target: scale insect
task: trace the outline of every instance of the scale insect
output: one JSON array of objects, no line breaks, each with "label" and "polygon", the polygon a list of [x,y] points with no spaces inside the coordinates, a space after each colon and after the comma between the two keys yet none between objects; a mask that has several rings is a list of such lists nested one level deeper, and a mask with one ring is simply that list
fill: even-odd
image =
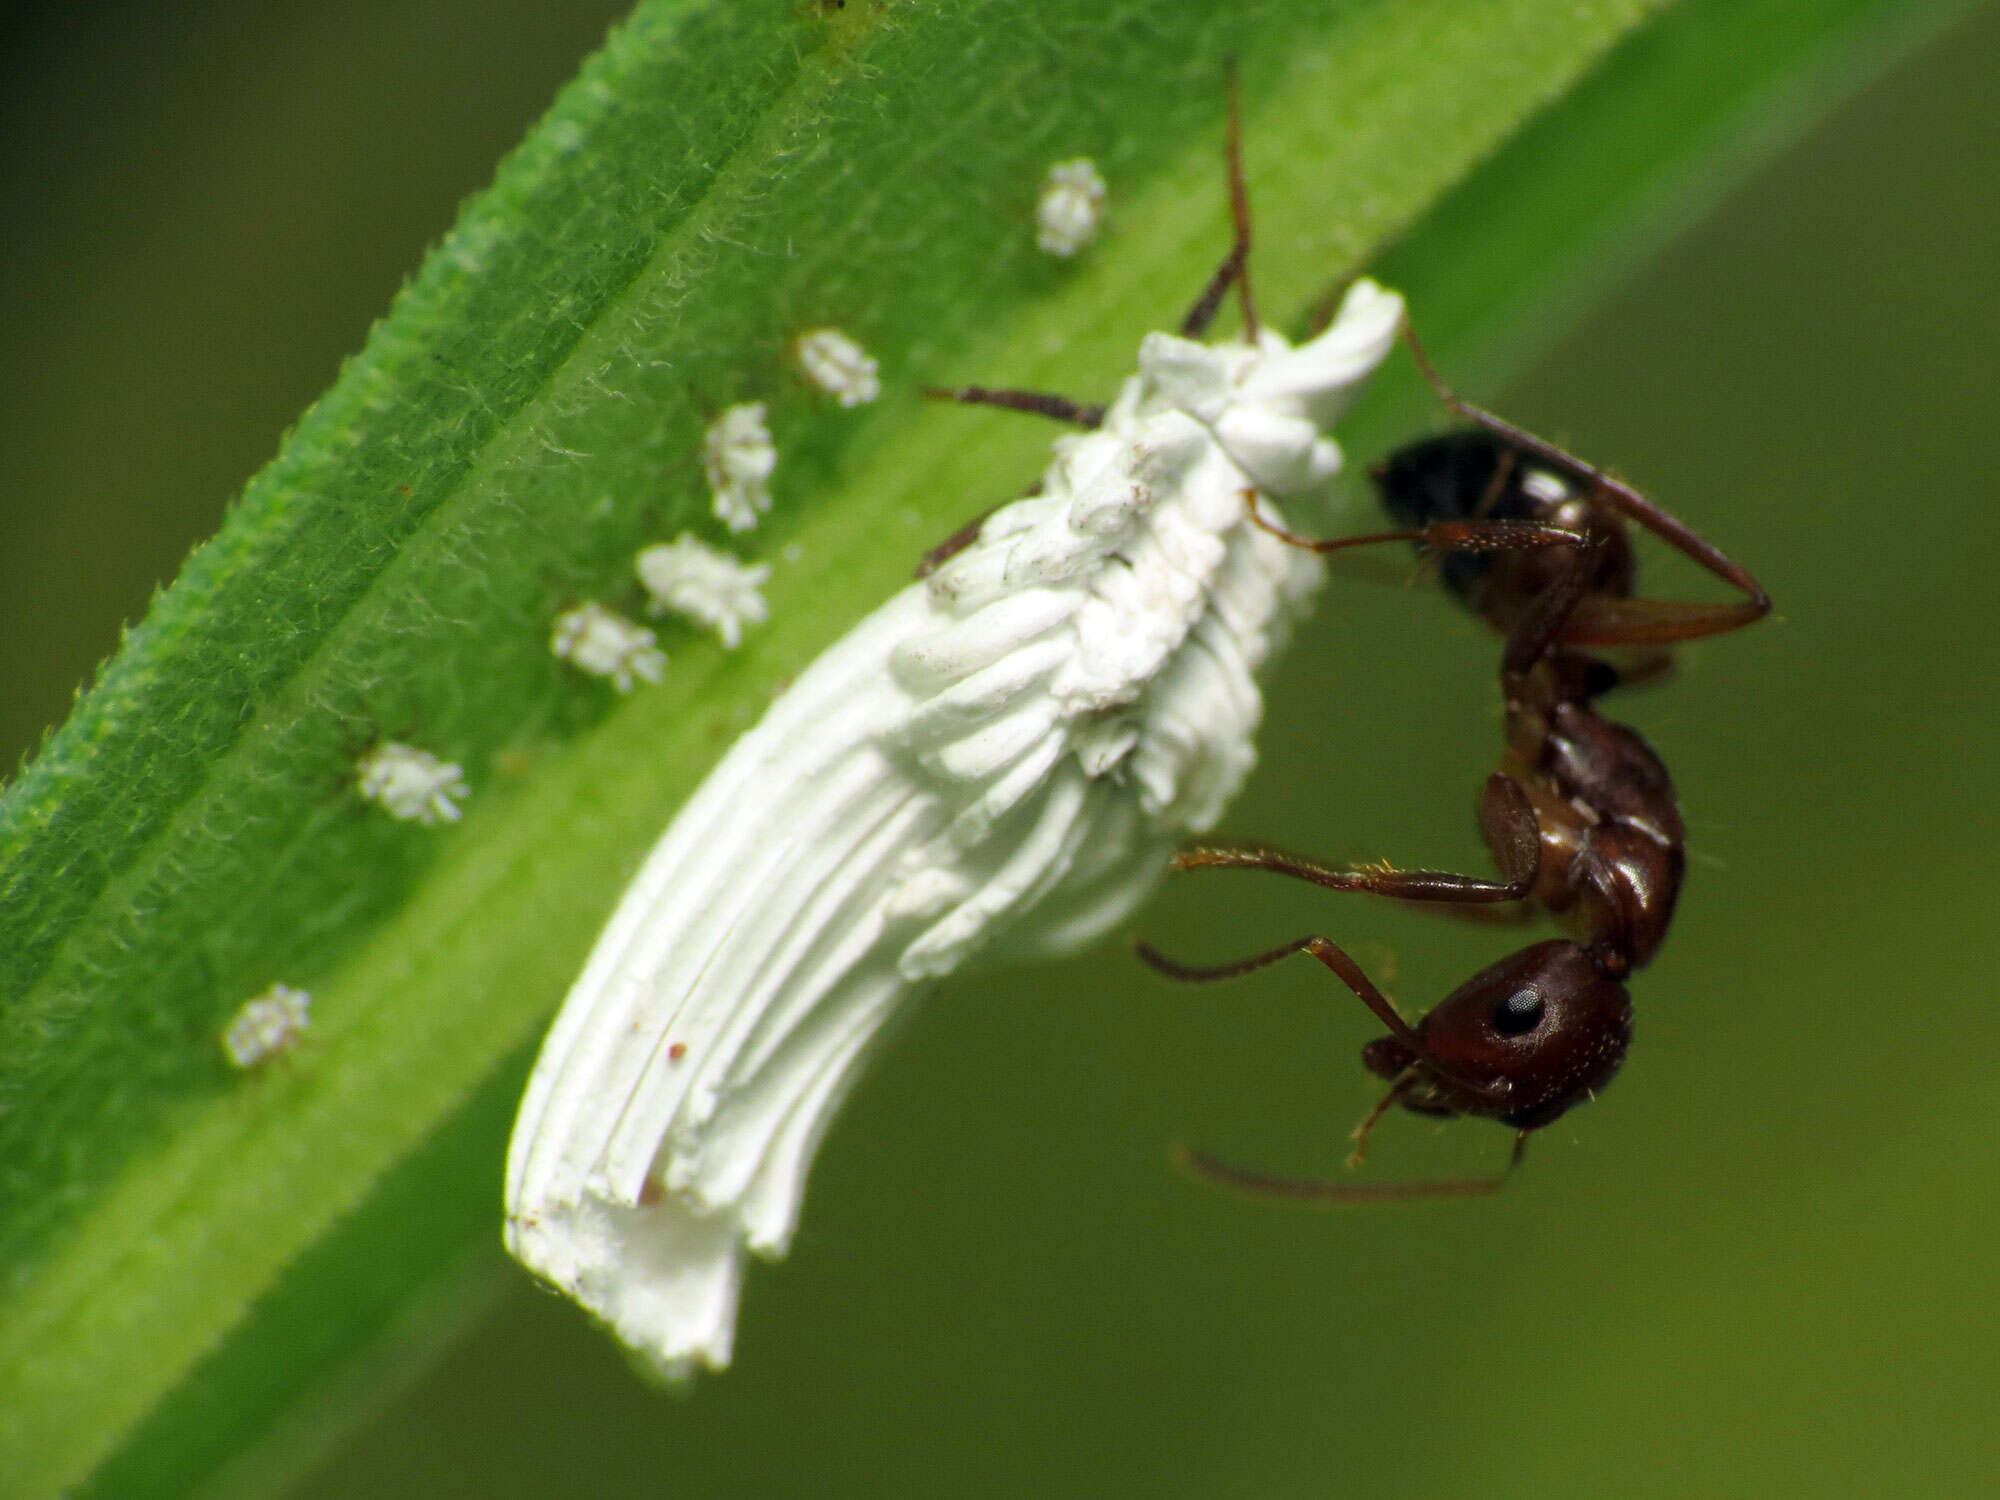
[{"label": "scale insect", "polygon": [[793,353],[802,372],[813,386],[846,409],[874,401],[881,391],[878,363],[857,341],[840,328],[827,326],[811,330],[797,338]]},{"label": "scale insect", "polygon": [[383,741],[364,753],[354,765],[354,783],[360,796],[382,808],[390,817],[426,826],[458,822],[463,815],[462,803],[471,793],[461,767],[420,748],[395,741]]},{"label": "scale insect", "polygon": [[303,990],[278,981],[239,1007],[226,1025],[220,1039],[225,1056],[235,1068],[246,1072],[298,1047],[311,1025],[311,995]]},{"label": "scale insect", "polygon": [[[1621,1067],[1632,1031],[1626,976],[1652,959],[1669,928],[1685,871],[1685,834],[1674,786],[1662,762],[1638,733],[1601,715],[1594,700],[1617,685],[1669,669],[1673,644],[1735,630],[1766,616],[1772,601],[1753,575],[1631,486],[1454,394],[1410,335],[1418,365],[1446,406],[1473,425],[1404,447],[1373,472],[1381,502],[1401,529],[1323,541],[1277,532],[1286,543],[1316,555],[1387,542],[1408,541],[1439,556],[1445,589],[1506,636],[1500,670],[1507,748],[1501,767],[1485,784],[1479,818],[1502,879],[1382,866],[1329,866],[1259,845],[1187,847],[1174,858],[1176,869],[1260,869],[1329,887],[1460,909],[1531,903],[1561,920],[1575,936],[1538,942],[1477,973],[1411,1026],[1338,944],[1317,934],[1228,965],[1189,967],[1142,943],[1139,956],[1164,975],[1189,982],[1234,978],[1299,952],[1321,961],[1389,1030],[1362,1049],[1364,1066],[1391,1086],[1354,1132],[1356,1166],[1374,1125],[1395,1105],[1424,1115],[1492,1117],[1516,1131],[1508,1172],[1519,1163],[1529,1135],[1602,1090]],[[1491,1192],[1507,1175],[1439,1182],[1356,1184],[1272,1176],[1189,1151],[1185,1161],[1202,1176],[1253,1195],[1327,1203]],[[1742,593],[1741,600],[1716,604],[1635,597],[1636,569],[1627,523],[1636,523]],[[1616,661],[1591,653],[1607,648],[1625,653]]]},{"label": "scale insect", "polygon": [[768,620],[768,607],[760,591],[773,572],[769,564],[746,564],[688,534],[671,543],[655,544],[640,551],[634,559],[634,571],[649,596],[650,614],[676,613],[716,633],[725,649],[735,649],[741,642],[745,628]]},{"label": "scale insect", "polygon": [[773,505],[769,484],[777,466],[778,452],[772,435],[766,424],[767,406],[762,401],[736,404],[724,410],[705,431],[702,450],[704,473],[711,491],[713,512],[732,533],[752,530]]},{"label": "scale insect", "polygon": [[662,680],[668,661],[657,645],[654,632],[593,601],[561,613],[552,624],[551,653],[583,673],[609,681],[618,693],[629,693],[640,681],[656,683]]},{"label": "scale insect", "polygon": [[1037,247],[1045,253],[1060,258],[1071,258],[1090,245],[1100,231],[1107,188],[1093,161],[1082,157],[1058,162],[1049,168],[1036,207]]},{"label": "scale insect", "polygon": [[[680,810],[628,888],[546,1039],[520,1108],[507,1167],[505,1240],[515,1257],[603,1319],[621,1339],[666,1373],[729,1362],[745,1254],[782,1255],[797,1223],[808,1170],[823,1133],[886,1023],[938,978],[976,959],[1073,953],[1122,921],[1165,875],[1174,846],[1212,826],[1253,765],[1262,700],[1255,676],[1304,610],[1324,571],[1317,557],[1285,543],[1276,504],[1324,500],[1343,459],[1328,429],[1393,344],[1403,302],[1371,281],[1354,285],[1329,328],[1296,348],[1256,319],[1246,275],[1250,228],[1232,89],[1228,160],[1235,242],[1176,333],[1151,333],[1140,344],[1137,371],[1105,406],[1032,392],[967,388],[947,395],[1034,413],[1068,424],[1037,487],[934,550],[918,578],[811,662]],[[1200,343],[1232,288],[1242,302],[1244,337]]]}]

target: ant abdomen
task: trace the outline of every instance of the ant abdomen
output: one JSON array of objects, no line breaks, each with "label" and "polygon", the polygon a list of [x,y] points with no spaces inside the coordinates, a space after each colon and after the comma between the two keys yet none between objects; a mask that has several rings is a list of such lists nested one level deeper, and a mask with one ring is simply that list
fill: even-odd
[{"label": "ant abdomen", "polygon": [[[1401,527],[1417,531],[1434,523],[1464,521],[1539,522],[1600,540],[1592,592],[1622,597],[1631,594],[1634,582],[1633,555],[1621,527],[1594,513],[1587,494],[1567,478],[1494,433],[1468,427],[1403,446],[1371,471],[1384,510]],[[1505,629],[1512,621],[1498,616],[1495,602],[1533,599],[1571,566],[1567,556],[1546,552],[1445,551],[1436,555],[1440,576],[1452,594]],[[1498,575],[1499,589],[1488,586]]]}]

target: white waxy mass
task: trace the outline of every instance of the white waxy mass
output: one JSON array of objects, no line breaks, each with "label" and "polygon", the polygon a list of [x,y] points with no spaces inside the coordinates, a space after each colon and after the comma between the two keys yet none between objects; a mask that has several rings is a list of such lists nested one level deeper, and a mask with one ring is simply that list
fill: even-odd
[{"label": "white waxy mass", "polygon": [[310,1026],[310,993],[283,983],[274,983],[266,990],[242,1005],[224,1029],[221,1046],[233,1066],[247,1071],[296,1046]]},{"label": "white waxy mass", "polygon": [[1037,245],[1043,252],[1063,258],[1074,256],[1098,237],[1107,187],[1093,162],[1086,157],[1056,163],[1049,169],[1036,207]]},{"label": "white waxy mass", "polygon": [[881,391],[877,362],[849,335],[836,327],[824,327],[807,332],[796,341],[795,352],[800,367],[812,384],[846,408],[873,402]]},{"label": "white waxy mass", "polygon": [[558,615],[551,630],[551,652],[583,673],[608,680],[619,693],[629,693],[639,681],[660,682],[668,660],[657,647],[654,632],[593,601]]},{"label": "white waxy mass", "polygon": [[626,892],[546,1040],[518,1116],[507,1173],[507,1245],[519,1259],[604,1319],[623,1340],[668,1372],[729,1362],[745,1252],[782,1255],[795,1228],[812,1155],[883,1023],[934,980],[976,957],[1069,954],[1118,924],[1158,882],[1175,841],[1210,827],[1251,769],[1262,702],[1254,674],[1281,643],[1320,579],[1319,561],[1251,524],[1247,505],[1322,498],[1342,459],[1327,429],[1392,344],[1402,300],[1363,280],[1324,333],[1295,349],[1276,334],[1211,347],[1156,332],[1099,428],[1058,439],[1039,494],[997,510],[969,545],[851,629],[793,683],[682,808]]},{"label": "white waxy mass", "polygon": [[635,572],[650,597],[650,613],[678,613],[716,632],[726,649],[739,646],[745,626],[764,623],[769,613],[761,590],[773,571],[769,564],[746,564],[688,534],[674,541],[645,548],[634,559]]},{"label": "white waxy mass", "polygon": [[356,786],[362,797],[373,802],[394,818],[426,825],[458,821],[464,813],[461,804],[471,791],[458,764],[446,761],[420,748],[386,740],[365,753],[355,765]]},{"label": "white waxy mass", "polygon": [[771,509],[772,499],[769,485],[778,457],[774,440],[765,423],[767,409],[764,403],[743,403],[726,408],[705,431],[703,446],[704,472],[711,490],[714,514],[734,533],[754,529],[760,516]]}]

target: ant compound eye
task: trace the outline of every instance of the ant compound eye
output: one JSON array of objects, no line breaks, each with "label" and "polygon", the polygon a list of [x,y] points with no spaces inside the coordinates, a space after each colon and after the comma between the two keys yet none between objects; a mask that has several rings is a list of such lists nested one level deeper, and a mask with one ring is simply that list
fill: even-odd
[{"label": "ant compound eye", "polygon": [[1540,1023],[1544,1012],[1543,998],[1533,989],[1522,989],[1513,993],[1495,1007],[1490,1019],[1493,1029],[1504,1036],[1518,1036],[1530,1031]]}]

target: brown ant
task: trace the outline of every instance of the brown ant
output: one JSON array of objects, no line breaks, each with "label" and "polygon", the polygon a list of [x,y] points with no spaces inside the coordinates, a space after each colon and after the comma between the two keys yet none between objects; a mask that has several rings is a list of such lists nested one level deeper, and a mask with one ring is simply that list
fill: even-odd
[{"label": "brown ant", "polygon": [[[1652,959],[1670,924],[1685,869],[1685,832],[1668,771],[1638,732],[1601,716],[1592,701],[1613,686],[1670,664],[1669,645],[1740,628],[1768,614],[1771,599],[1750,573],[1627,484],[1459,397],[1442,382],[1407,326],[1404,331],[1422,372],[1447,407],[1474,425],[1400,449],[1373,474],[1396,531],[1327,540],[1305,539],[1250,516],[1287,543],[1320,553],[1401,540],[1441,553],[1444,584],[1507,636],[1500,669],[1508,745],[1501,769],[1486,780],[1479,817],[1503,880],[1440,872],[1327,866],[1261,846],[1197,846],[1178,853],[1175,869],[1264,869],[1328,887],[1477,911],[1496,903],[1535,901],[1577,935],[1536,943],[1476,974],[1411,1027],[1337,943],[1313,935],[1233,964],[1182,966],[1141,943],[1138,956],[1168,977],[1195,982],[1235,978],[1302,951],[1324,963],[1390,1030],[1363,1047],[1362,1062],[1391,1088],[1355,1130],[1354,1166],[1374,1125],[1396,1104],[1421,1114],[1496,1118],[1517,1132],[1507,1172],[1520,1162],[1528,1135],[1594,1095],[1618,1072],[1629,1043],[1632,1013],[1624,978]],[[1327,1203],[1491,1192],[1507,1177],[1367,1186],[1269,1176],[1188,1151],[1186,1163],[1206,1179],[1259,1196]],[[1636,522],[1745,595],[1733,605],[1638,598],[1627,521]],[[1582,648],[1635,648],[1644,653],[1626,671]]]},{"label": "brown ant", "polygon": [[[1582,937],[1540,942],[1478,973],[1411,1027],[1339,945],[1316,935],[1229,965],[1184,967],[1141,943],[1138,955],[1168,977],[1198,981],[1234,978],[1303,951],[1327,965],[1390,1030],[1363,1048],[1364,1065],[1392,1086],[1355,1132],[1357,1164],[1371,1128],[1397,1103],[1420,1114],[1493,1117],[1516,1129],[1512,1170],[1529,1134],[1593,1095],[1617,1073],[1629,1041],[1632,1009],[1622,979],[1652,958],[1671,920],[1685,866],[1685,835],[1669,773],[1637,732],[1600,716],[1591,701],[1615,685],[1664,670],[1672,644],[1741,628],[1770,612],[1770,598],[1750,573],[1632,487],[1455,394],[1440,378],[1406,322],[1403,332],[1422,373],[1444,404],[1472,426],[1403,448],[1374,472],[1384,506],[1402,529],[1327,541],[1297,536],[1266,522],[1246,490],[1250,519],[1289,544],[1320,553],[1408,540],[1442,556],[1445,585],[1506,635],[1501,674],[1509,752],[1484,789],[1480,821],[1504,880],[1376,866],[1335,868],[1260,846],[1186,848],[1174,857],[1175,869],[1263,869],[1324,885],[1480,914],[1496,903],[1536,901]],[[1202,337],[1233,288],[1249,339],[1259,327],[1247,276],[1252,225],[1242,161],[1240,94],[1233,66],[1227,71],[1227,173],[1234,236],[1230,250],[1180,325],[1184,337]],[[1493,1191],[1506,1176],[1458,1181],[1355,1185],[1269,1176],[1187,1151],[1187,1164],[1210,1180],[1261,1196],[1324,1201],[1372,1201]],[[1638,598],[1627,521],[1635,522],[1746,596],[1726,605]],[[1094,428],[1103,406],[1026,390],[965,387],[924,391],[931,397],[1005,408]],[[982,516],[926,555],[921,575],[976,538]],[[1632,657],[1621,667],[1578,648],[1617,648]]]}]

